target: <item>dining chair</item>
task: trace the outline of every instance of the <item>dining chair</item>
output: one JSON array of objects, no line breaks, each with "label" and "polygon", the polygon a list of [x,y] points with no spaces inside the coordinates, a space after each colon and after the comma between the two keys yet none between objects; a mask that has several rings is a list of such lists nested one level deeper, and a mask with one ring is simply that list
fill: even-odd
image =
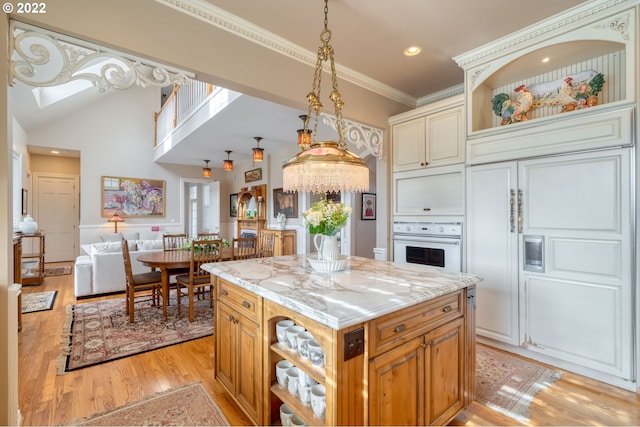
[{"label": "dining chair", "polygon": [[[133,274],[131,264],[129,248],[127,240],[122,239],[121,244],[124,265],[126,285],[126,307],[125,311],[129,316],[129,322],[134,324],[134,314],[135,304],[151,301],[151,305],[144,308],[161,308],[160,301],[162,293],[162,279],[160,271],[152,271],[143,273]],[[137,302],[136,297],[139,297]]]},{"label": "dining chair", "polygon": [[257,237],[246,237],[244,238],[232,238],[232,259],[237,260],[255,258],[257,253]]},{"label": "dining chair", "polygon": [[274,248],[275,238],[274,234],[268,233],[261,233],[259,239],[258,252],[258,256],[262,258],[265,257],[274,257]]},{"label": "dining chair", "polygon": [[[200,240],[192,241],[190,266],[188,274],[181,274],[176,277],[178,314],[181,314],[181,303],[183,295],[188,297],[188,304],[189,322],[194,322],[194,309],[196,294],[203,295],[203,301],[208,300],[211,308],[213,308],[214,290],[209,273],[201,269],[201,266],[206,263],[219,262],[221,258],[222,241],[219,239],[215,240]],[[186,293],[183,293],[183,289],[186,289]]]},{"label": "dining chair", "polygon": [[187,237],[185,233],[178,234],[163,234],[163,250],[166,251],[177,250],[181,250],[186,245],[188,241]]}]

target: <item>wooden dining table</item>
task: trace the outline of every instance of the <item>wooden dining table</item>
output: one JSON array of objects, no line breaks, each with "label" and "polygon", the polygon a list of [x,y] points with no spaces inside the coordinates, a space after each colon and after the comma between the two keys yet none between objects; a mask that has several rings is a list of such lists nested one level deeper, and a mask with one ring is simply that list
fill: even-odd
[{"label": "wooden dining table", "polygon": [[[137,257],[137,260],[144,265],[153,269],[157,269],[161,272],[162,288],[162,305],[163,315],[166,320],[167,316],[167,307],[169,298],[170,278],[171,275],[190,267],[191,255],[191,250],[173,250],[171,251],[162,251],[146,253]],[[231,248],[222,248],[222,261],[232,260],[232,252]]]}]

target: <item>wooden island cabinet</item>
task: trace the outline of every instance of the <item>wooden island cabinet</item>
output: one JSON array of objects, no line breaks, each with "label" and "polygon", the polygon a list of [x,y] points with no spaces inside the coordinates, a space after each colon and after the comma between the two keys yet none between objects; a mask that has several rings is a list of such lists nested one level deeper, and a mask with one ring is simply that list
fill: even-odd
[{"label": "wooden island cabinet", "polygon": [[[353,257],[346,271],[334,273],[319,273],[312,271],[303,255],[208,264],[204,268],[211,273],[216,286],[215,370],[217,379],[256,425],[280,425],[279,408],[285,402],[307,425],[444,425],[451,421],[473,398],[475,343],[474,337],[475,285],[480,281],[478,277],[461,273],[446,273],[438,269]],[[286,359],[326,389],[326,411],[322,419],[315,416],[310,406],[277,382],[276,363]],[[325,352],[325,366],[317,367],[276,338],[276,324],[282,319],[289,319],[309,331]]]}]

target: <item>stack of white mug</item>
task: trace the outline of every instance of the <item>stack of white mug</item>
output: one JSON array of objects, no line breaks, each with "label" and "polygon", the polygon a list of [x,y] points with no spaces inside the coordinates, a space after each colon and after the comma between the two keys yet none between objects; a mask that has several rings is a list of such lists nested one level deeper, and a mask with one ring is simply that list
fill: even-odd
[{"label": "stack of white mug", "polygon": [[276,323],[276,335],[279,343],[287,345],[290,350],[297,351],[302,358],[309,359],[313,365],[323,367],[325,363],[325,355],[323,350],[319,343],[314,339],[310,332],[306,331],[303,326],[297,325],[290,319],[285,319]]}]

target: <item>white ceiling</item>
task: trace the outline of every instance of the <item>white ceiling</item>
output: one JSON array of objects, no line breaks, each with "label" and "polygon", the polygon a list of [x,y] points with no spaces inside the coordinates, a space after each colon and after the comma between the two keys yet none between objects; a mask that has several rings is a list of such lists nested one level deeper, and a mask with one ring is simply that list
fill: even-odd
[{"label": "white ceiling", "polygon": [[[367,76],[417,99],[463,83],[463,72],[452,58],[587,1],[583,0],[544,0],[515,6],[496,0],[330,0],[329,5],[329,28],[333,34],[331,41],[337,63]],[[206,129],[206,138],[194,134],[193,140],[186,144],[180,144],[170,156],[162,160],[183,164],[201,164],[205,155],[214,160],[225,158],[224,150],[233,149],[232,158],[248,157],[255,143],[253,136],[264,137],[261,145],[267,152],[277,145],[291,144],[295,139],[295,131],[301,123],[297,116],[303,112],[253,98],[244,100],[225,113],[225,125]],[[315,53],[320,44],[319,35],[323,28],[323,2],[319,0],[282,0],[260,1],[216,0],[190,0],[196,3],[202,1],[223,9]],[[15,114],[18,120],[28,132],[95,100],[98,95],[96,89],[88,99],[80,97],[60,103],[46,113],[38,112],[25,94],[30,88],[17,83],[14,96]],[[412,44],[422,47],[421,55],[406,58],[401,52]],[[311,82],[313,70],[309,67],[309,78]]]}]

